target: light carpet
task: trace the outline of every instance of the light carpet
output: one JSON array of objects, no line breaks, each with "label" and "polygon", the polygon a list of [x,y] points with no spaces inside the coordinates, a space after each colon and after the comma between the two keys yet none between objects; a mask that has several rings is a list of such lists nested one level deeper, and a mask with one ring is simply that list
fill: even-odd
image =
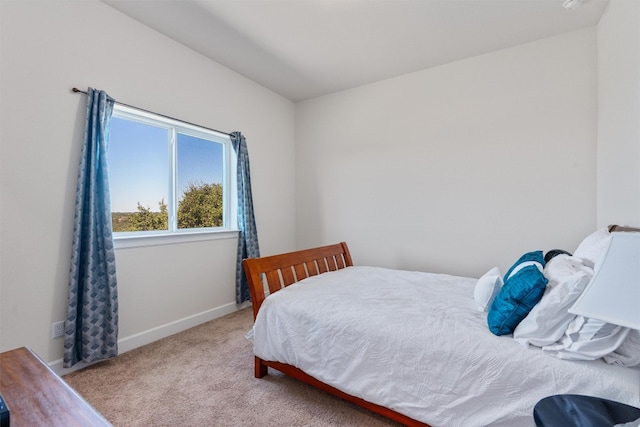
[{"label": "light carpet", "polygon": [[64,376],[64,379],[115,426],[129,427],[144,426],[327,426],[398,426],[398,424],[300,382],[271,369],[267,378],[255,379],[252,346],[244,336],[254,323],[251,308],[246,308],[166,338]]}]

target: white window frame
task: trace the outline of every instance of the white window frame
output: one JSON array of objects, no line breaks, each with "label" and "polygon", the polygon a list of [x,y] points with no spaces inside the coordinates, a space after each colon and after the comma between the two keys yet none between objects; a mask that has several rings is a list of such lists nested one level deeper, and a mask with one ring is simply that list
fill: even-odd
[{"label": "white window frame", "polygon": [[[169,191],[167,203],[169,211],[168,230],[160,230],[125,232],[113,232],[114,245],[116,249],[181,243],[234,238],[238,237],[237,214],[236,158],[229,135],[195,125],[115,103],[112,116],[123,119],[163,128],[168,130],[169,136],[169,169],[168,173]],[[183,229],[177,229],[177,179],[176,175],[177,155],[177,133],[179,133],[223,144],[223,227],[215,227]]]}]

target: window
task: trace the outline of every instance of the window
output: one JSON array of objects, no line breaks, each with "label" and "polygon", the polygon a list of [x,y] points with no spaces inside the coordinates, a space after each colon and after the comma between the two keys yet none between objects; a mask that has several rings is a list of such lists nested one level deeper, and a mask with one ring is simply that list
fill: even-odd
[{"label": "window", "polygon": [[230,219],[230,169],[231,143],[228,136],[211,130],[116,104],[111,121],[108,157],[113,231],[115,240],[177,235],[210,234],[221,231],[231,231],[235,225]]}]

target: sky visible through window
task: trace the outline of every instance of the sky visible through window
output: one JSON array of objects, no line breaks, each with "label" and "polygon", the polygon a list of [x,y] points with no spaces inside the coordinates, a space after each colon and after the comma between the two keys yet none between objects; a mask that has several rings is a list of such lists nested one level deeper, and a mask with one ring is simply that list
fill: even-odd
[{"label": "sky visible through window", "polygon": [[[168,203],[170,176],[168,130],[161,128],[112,116],[108,152],[111,205],[111,212],[137,212],[138,201],[143,207],[158,212],[161,199]],[[178,133],[177,148],[177,169],[178,199],[189,184],[222,183],[223,163],[223,145],[218,143]]]}]

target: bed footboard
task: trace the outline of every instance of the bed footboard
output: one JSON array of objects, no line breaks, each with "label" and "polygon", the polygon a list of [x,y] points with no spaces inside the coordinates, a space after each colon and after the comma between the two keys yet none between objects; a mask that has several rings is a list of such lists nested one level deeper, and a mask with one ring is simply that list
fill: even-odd
[{"label": "bed footboard", "polygon": [[[252,301],[254,320],[257,315],[262,303],[268,295],[305,278],[354,265],[346,243],[342,242],[337,244],[260,258],[250,258],[243,260],[243,267],[247,277]],[[255,378],[261,378],[266,376],[270,367],[317,388],[388,418],[409,426],[429,427],[428,425],[410,418],[385,407],[380,406],[343,392],[309,375],[303,371],[291,365],[274,361],[265,361],[254,355]]]},{"label": "bed footboard", "polygon": [[[305,278],[340,269],[353,265],[349,250],[345,241],[341,243],[293,252],[258,258],[248,258],[243,261],[243,266],[248,282],[252,302],[254,318],[256,317],[260,307],[266,296]],[[265,290],[265,286],[268,290],[268,295]]]}]

